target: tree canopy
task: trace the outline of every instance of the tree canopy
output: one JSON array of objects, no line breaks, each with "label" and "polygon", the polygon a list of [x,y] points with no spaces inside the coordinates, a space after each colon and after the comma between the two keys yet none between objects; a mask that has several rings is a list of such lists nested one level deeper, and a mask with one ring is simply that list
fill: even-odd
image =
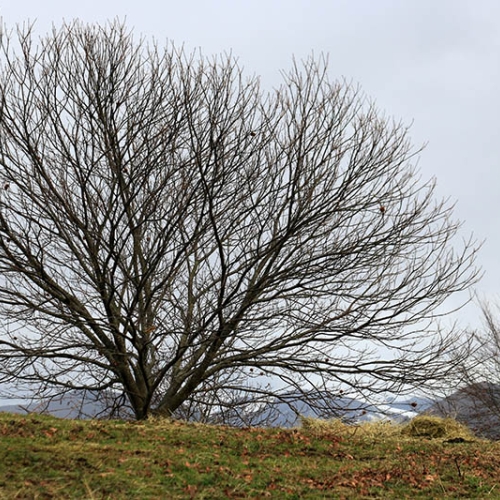
[{"label": "tree canopy", "polygon": [[476,278],[474,241],[459,238],[450,203],[434,199],[434,181],[422,181],[414,164],[420,151],[412,146],[405,126],[381,114],[359,89],[343,81],[331,81],[325,57],[294,63],[277,89],[262,91],[257,77],[246,76],[232,56],[207,57],[174,47],[138,42],[123,24],[85,25],[75,21],[37,41],[29,28],[1,36],[0,103],[0,373],[3,380],[31,384],[48,391],[86,389],[122,395],[113,403],[130,407],[137,419],[153,413],[199,415],[254,402],[269,395],[355,389],[376,392],[431,380],[447,369],[441,356],[457,347],[457,334],[441,331],[434,321],[449,295],[467,289]]}]

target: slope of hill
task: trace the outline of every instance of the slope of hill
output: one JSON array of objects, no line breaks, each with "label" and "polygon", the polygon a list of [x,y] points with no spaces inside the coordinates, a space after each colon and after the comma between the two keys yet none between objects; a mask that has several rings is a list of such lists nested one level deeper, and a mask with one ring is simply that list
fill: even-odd
[{"label": "slope of hill", "polygon": [[47,498],[58,500],[71,498],[144,500],[161,498],[178,499],[221,499],[263,498],[316,500],[320,498],[364,499],[495,498],[500,474],[500,443],[438,439],[417,439],[403,436],[394,425],[366,423],[355,427],[345,426],[320,432],[313,429],[235,428],[182,423],[159,419],[145,422],[74,420],[32,414],[27,416],[4,413],[0,415],[0,498],[10,499]]}]

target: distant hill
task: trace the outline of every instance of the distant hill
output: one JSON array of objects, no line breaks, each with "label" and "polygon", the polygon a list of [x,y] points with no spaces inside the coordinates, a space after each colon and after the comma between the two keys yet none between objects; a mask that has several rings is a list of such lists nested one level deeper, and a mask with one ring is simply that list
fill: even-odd
[{"label": "distant hill", "polygon": [[215,414],[208,423],[225,423],[235,427],[255,426],[266,427],[294,427],[300,425],[300,417],[312,417],[324,419],[338,418],[350,423],[371,421],[386,418],[398,423],[406,422],[431,405],[433,401],[427,398],[418,397],[402,399],[393,397],[382,404],[374,404],[345,395],[335,394],[324,391],[304,394],[292,392],[275,397],[265,404],[255,406],[253,410],[229,409],[219,414]]},{"label": "distant hill", "polygon": [[300,416],[324,418],[332,418],[337,417],[349,421],[366,420],[369,413],[377,412],[377,407],[350,397],[335,395],[324,392],[318,392],[313,394],[290,393],[277,396],[266,403],[253,410],[226,410],[223,414],[214,416],[215,421],[219,420],[236,427],[254,426],[275,427],[293,427],[300,424]]},{"label": "distant hill", "polygon": [[106,409],[106,405],[105,398],[110,401],[109,395],[104,393],[95,393],[91,391],[78,391],[74,390],[50,399],[39,401],[27,401],[24,403],[0,406],[0,411],[20,414],[35,413],[45,414],[68,419],[82,419],[97,418],[110,415],[110,411]]},{"label": "distant hill", "polygon": [[[300,424],[300,416],[324,418],[340,418],[345,421],[352,422],[368,421],[383,418],[389,418],[399,423],[407,420],[417,415],[419,411],[429,406],[429,401],[424,398],[411,398],[407,400],[395,400],[379,405],[374,405],[352,397],[336,395],[324,392],[307,395],[307,401],[304,400],[304,396],[298,393],[291,393],[275,398],[265,405],[250,411],[228,410],[223,413],[217,414],[210,419],[211,423],[228,423],[234,427],[257,426],[280,427],[292,427]],[[110,416],[101,395],[86,391],[72,391],[50,401],[0,406],[0,411],[15,413],[42,413],[69,419],[82,419],[103,417]],[[126,417],[123,413],[115,416]]]},{"label": "distant hill", "polygon": [[[463,388],[449,396],[438,400],[423,397],[389,398],[386,402],[374,405],[355,398],[323,392],[307,395],[308,401],[303,400],[299,393],[291,393],[277,397],[258,409],[244,412],[233,410],[228,410],[211,418],[208,423],[224,423],[237,427],[255,426],[278,427],[292,427],[300,425],[300,416],[324,418],[339,418],[348,422],[362,422],[386,418],[398,423],[403,423],[421,413],[428,413],[440,416],[450,416],[467,425],[479,436],[500,441],[500,384],[480,383]],[[46,403],[27,403],[23,405],[10,405],[0,406],[0,411],[15,413],[43,413],[67,419],[81,419],[105,417],[110,416],[101,394],[94,394],[89,391],[84,392],[73,391]],[[127,417],[126,413],[112,415],[118,417]]]}]

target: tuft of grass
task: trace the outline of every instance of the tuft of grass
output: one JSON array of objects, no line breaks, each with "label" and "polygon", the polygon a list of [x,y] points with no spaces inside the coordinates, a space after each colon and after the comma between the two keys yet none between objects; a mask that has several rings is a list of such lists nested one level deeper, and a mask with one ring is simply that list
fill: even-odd
[{"label": "tuft of grass", "polygon": [[466,426],[451,418],[444,418],[428,415],[420,415],[413,419],[401,429],[401,435],[416,438],[429,438],[456,439],[468,441],[474,440],[475,438],[471,430]]}]

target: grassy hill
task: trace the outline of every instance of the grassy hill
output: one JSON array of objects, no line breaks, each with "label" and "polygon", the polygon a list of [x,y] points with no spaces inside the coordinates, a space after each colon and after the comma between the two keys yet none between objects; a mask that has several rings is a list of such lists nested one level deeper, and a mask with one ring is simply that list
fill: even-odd
[{"label": "grassy hill", "polygon": [[0,499],[201,499],[276,498],[280,499],[447,498],[500,498],[500,443],[475,440],[451,421],[441,421],[429,428],[422,424],[404,428],[386,424],[366,424],[360,427],[350,427],[338,422],[326,423],[307,419],[302,429],[237,429],[158,420],[139,422],[62,420],[47,416],[0,413]]}]

